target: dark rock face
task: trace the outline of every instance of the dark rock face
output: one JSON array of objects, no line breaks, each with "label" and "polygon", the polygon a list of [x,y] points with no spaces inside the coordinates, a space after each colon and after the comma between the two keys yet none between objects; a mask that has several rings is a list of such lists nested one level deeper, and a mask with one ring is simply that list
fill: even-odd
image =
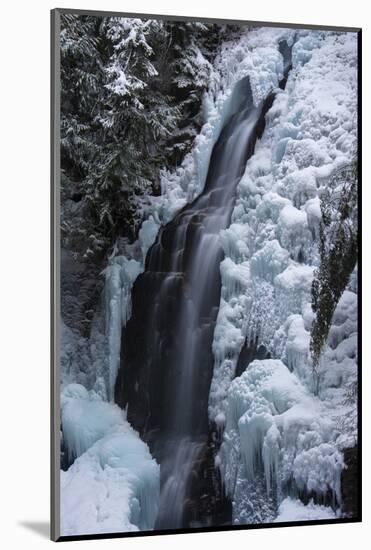
[{"label": "dark rock face", "polygon": [[226,496],[223,491],[220,474],[219,470],[215,466],[215,458],[218,448],[210,439],[202,449],[197,461],[195,461],[190,488],[189,495],[184,507],[184,523],[192,527],[223,525],[230,525],[232,516],[232,503]]},{"label": "dark rock face", "polygon": [[264,345],[259,345],[255,342],[249,342],[245,341],[238,358],[235,375],[237,377],[241,375],[248,367],[251,362],[256,359],[262,360],[265,359],[270,359],[270,354]]},{"label": "dark rock face", "polygon": [[341,481],[342,505],[342,511],[345,517],[354,518],[359,518],[360,506],[360,496],[358,489],[359,482],[358,465],[358,445],[344,450],[344,457],[345,467],[342,472]]}]

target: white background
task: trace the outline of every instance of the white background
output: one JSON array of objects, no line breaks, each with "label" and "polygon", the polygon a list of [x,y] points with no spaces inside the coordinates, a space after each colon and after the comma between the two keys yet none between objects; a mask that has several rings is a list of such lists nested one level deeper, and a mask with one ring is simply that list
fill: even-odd
[{"label": "white background", "polygon": [[[364,166],[363,205],[370,204],[368,158],[370,154],[369,121],[370,76],[365,64],[370,65],[369,19],[365,0],[330,1],[322,0],[266,0],[218,2],[210,0],[189,0],[176,4],[168,0],[145,1],[85,0],[54,3],[40,0],[11,2],[7,0],[1,9],[0,50],[0,95],[1,180],[0,197],[1,279],[0,414],[1,423],[0,438],[0,543],[3,548],[39,548],[54,544],[48,540],[49,496],[49,136],[49,9],[62,7],[202,16],[269,21],[363,27],[364,77]],[[364,524],[306,527],[193,535],[77,542],[68,543],[68,547],[111,548],[125,547],[131,550],[183,548],[190,545],[195,548],[231,546],[278,549],[297,546],[300,550],[330,548],[344,549],[365,547],[367,539],[371,539],[370,521],[370,465],[369,416],[370,418],[368,333],[369,327],[365,318],[363,374],[364,400]],[[364,306],[369,300],[368,282],[370,275],[368,249],[370,230],[366,211],[364,215]]]}]

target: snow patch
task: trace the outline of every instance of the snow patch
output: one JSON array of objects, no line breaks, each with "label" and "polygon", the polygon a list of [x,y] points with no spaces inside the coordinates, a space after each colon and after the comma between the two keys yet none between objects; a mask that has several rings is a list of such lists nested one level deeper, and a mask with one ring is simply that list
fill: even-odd
[{"label": "snow patch", "polygon": [[288,497],[282,501],[279,507],[277,516],[274,520],[275,523],[286,522],[320,520],[327,520],[336,519],[337,517],[333,510],[329,507],[314,504],[312,499],[306,506],[299,500]]}]

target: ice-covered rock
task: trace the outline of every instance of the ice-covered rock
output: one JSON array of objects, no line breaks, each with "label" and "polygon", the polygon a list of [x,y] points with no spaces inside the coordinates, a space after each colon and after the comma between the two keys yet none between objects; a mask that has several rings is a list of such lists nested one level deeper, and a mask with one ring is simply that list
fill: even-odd
[{"label": "ice-covered rock", "polygon": [[60,383],[62,388],[70,383],[75,382],[85,385],[87,387],[91,387],[94,382],[95,378],[91,368],[89,349],[89,344],[88,340],[75,332],[68,327],[61,318],[60,329]]},{"label": "ice-covered rock", "polygon": [[259,250],[252,256],[250,263],[250,267],[252,275],[258,276],[273,283],[276,276],[285,270],[289,262],[289,255],[288,251],[281,247],[277,240],[269,241]]},{"label": "ice-covered rock", "polygon": [[308,233],[308,224],[306,212],[291,205],[287,205],[281,210],[278,221],[277,232],[281,246],[290,252],[291,257],[296,260],[301,259],[302,262],[306,255],[306,244],[310,239]]},{"label": "ice-covered rock", "polygon": [[79,384],[70,384],[64,388],[61,394],[60,409],[61,407],[61,421],[64,445],[67,450],[70,462],[85,452],[98,440],[108,433],[112,431],[117,427],[122,425],[125,419],[123,411],[117,406],[101,400],[95,392],[88,392],[85,387]]},{"label": "ice-covered rock", "polygon": [[148,250],[154,242],[158,232],[159,226],[158,221],[157,224],[152,214],[149,218],[144,221],[139,232],[139,242],[141,246],[143,262],[144,262],[146,255]]},{"label": "ice-covered rock", "polygon": [[[340,166],[352,160],[357,138],[355,117],[357,101],[356,76],[357,39],[355,34],[312,31],[298,31],[292,51],[293,70],[289,74],[285,90],[277,94],[271,109],[268,113],[265,131],[246,167],[246,171],[239,184],[231,225],[221,235],[226,258],[222,264],[222,294],[213,346],[215,357],[214,373],[210,391],[209,414],[212,420],[221,412],[225,412],[226,391],[233,377],[242,342],[263,344],[273,357],[278,357],[289,363],[298,376],[303,376],[303,383],[308,384],[308,367],[305,349],[312,320],[309,313],[313,273],[318,264],[319,223],[321,219],[320,200],[324,179]],[[238,273],[238,265],[243,266],[244,285],[235,285],[233,274]],[[290,328],[287,322],[291,315],[303,315],[304,329],[298,319]],[[239,334],[226,345],[222,326],[230,334]],[[226,268],[229,259],[234,263],[233,269]],[[335,338],[336,330],[330,332],[330,340]]]},{"label": "ice-covered rock", "polygon": [[[104,313],[105,323],[104,334],[107,341],[106,358],[102,358],[103,362],[107,361],[107,368],[104,368],[102,375],[106,382],[106,392],[108,400],[113,401],[114,386],[119,366],[120,359],[121,341],[122,329],[131,315],[131,291],[133,283],[137,277],[143,270],[143,264],[135,259],[129,259],[124,256],[115,256],[110,262],[105,271],[105,282],[104,295],[105,309]],[[142,246],[146,249],[150,242],[153,231],[152,222],[148,221],[149,226],[145,227],[142,237]]]},{"label": "ice-covered rock", "polygon": [[309,372],[310,370],[309,350],[310,334],[305,328],[303,316],[298,314],[294,314],[289,317],[286,322],[285,327],[287,337],[286,344],[286,361],[289,369],[297,374],[302,381],[307,377],[307,373],[303,371],[308,367]]},{"label": "ice-covered rock", "polygon": [[140,261],[121,255],[112,257],[102,274],[105,279],[105,283],[100,307],[93,318],[91,332],[89,337],[83,337],[74,333],[62,320],[60,338],[61,336],[61,385],[62,389],[67,385],[75,382],[84,386],[89,391],[93,389],[104,400],[113,401],[114,393],[114,386],[119,366],[122,329],[131,315],[131,289],[136,278],[143,269],[143,265]]},{"label": "ice-covered rock", "polygon": [[63,433],[63,441],[71,457],[76,459],[67,471],[61,471],[61,535],[80,535],[153,529],[158,507],[160,487],[159,467],[150,454],[147,446],[127,423],[124,412],[115,405],[103,401],[93,392],[89,392],[80,384],[71,384],[64,389],[61,400],[61,413]]},{"label": "ice-covered rock", "polygon": [[291,263],[283,272],[277,275],[274,281],[275,289],[275,294],[277,301],[277,311],[280,317],[280,320],[285,321],[290,314],[297,313],[301,313],[303,305],[310,300],[311,285],[313,278],[314,267],[306,265],[300,265]]},{"label": "ice-covered rock", "polygon": [[121,431],[101,439],[75,461],[68,471],[61,473],[61,535],[82,535],[115,532],[122,532],[153,529],[158,507],[160,486],[159,481],[159,467],[150,456],[147,446],[142,442],[137,434],[127,425]]},{"label": "ice-covered rock", "polygon": [[[218,461],[225,487],[233,503],[233,522],[238,523],[273,521],[275,505],[269,505],[269,493],[275,493],[279,506],[277,521],[291,521],[297,519],[326,519],[334,516],[332,509],[308,502],[307,506],[297,500],[299,493],[313,494],[320,503],[328,492],[334,496],[333,508],[340,507],[340,477],[343,466],[342,448],[353,445],[356,426],[356,407],[354,396],[357,368],[356,286],[352,281],[338,304],[319,366],[319,395],[315,397],[309,345],[313,313],[310,305],[313,274],[318,264],[319,224],[321,220],[320,198],[325,179],[342,164],[351,162],[356,146],[356,36],[349,33],[326,33],[315,31],[298,32],[292,52],[293,66],[285,90],[277,96],[267,117],[267,126],[239,184],[231,225],[221,236],[226,257],[222,265],[222,295],[213,344],[215,361],[209,401],[210,420],[225,416],[225,429]],[[243,342],[253,345],[262,344],[278,362],[264,361],[251,363],[241,376],[234,379],[237,361]],[[243,266],[244,285],[233,285],[233,274],[238,272],[238,265]],[[226,269],[229,260],[233,262],[233,269]]]},{"label": "ice-covered rock", "polygon": [[280,502],[287,494],[289,486],[292,497],[300,493],[315,496],[318,500],[325,499],[328,494],[332,494],[334,508],[338,507],[341,501],[340,488],[340,477],[343,466],[342,455],[335,443],[336,436],[333,423],[325,413],[326,409],[320,399],[316,398],[302,385],[297,376],[293,373],[279,360],[254,360],[244,373],[233,381],[229,387],[225,431],[223,441],[219,454],[219,464],[223,477],[227,494],[235,501],[236,487],[244,482],[247,488],[256,479],[265,479],[266,498],[272,496]]}]

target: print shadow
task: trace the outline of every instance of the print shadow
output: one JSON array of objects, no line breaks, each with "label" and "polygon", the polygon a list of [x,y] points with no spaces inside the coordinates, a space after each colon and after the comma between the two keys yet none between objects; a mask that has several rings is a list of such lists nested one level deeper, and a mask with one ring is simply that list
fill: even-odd
[{"label": "print shadow", "polygon": [[18,525],[31,531],[32,531],[40,536],[40,537],[49,539],[50,537],[50,526],[49,522],[37,521],[19,521]]}]

